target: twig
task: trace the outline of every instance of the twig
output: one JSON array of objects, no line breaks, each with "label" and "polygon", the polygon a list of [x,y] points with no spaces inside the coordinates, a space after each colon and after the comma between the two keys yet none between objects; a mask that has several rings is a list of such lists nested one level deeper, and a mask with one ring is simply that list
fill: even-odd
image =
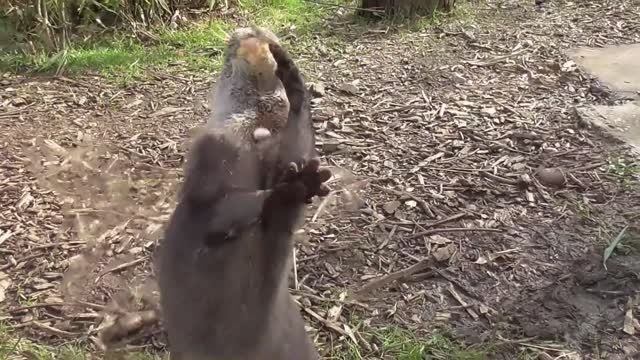
[{"label": "twig", "polygon": [[422,236],[426,236],[439,233],[450,232],[475,232],[473,231],[482,232],[502,232],[502,229],[482,228],[443,228],[439,229],[433,229],[420,232],[406,236],[405,239],[413,239]]},{"label": "twig", "polygon": [[33,320],[32,324],[39,328],[55,335],[57,335],[61,337],[72,336],[77,336],[81,334],[79,333],[75,333],[61,330],[42,323]]},{"label": "twig", "polygon": [[[34,254],[27,256],[15,261],[16,265],[16,266],[21,263],[28,261],[32,259],[37,258],[42,256],[42,254],[38,253],[40,254]],[[9,269],[9,268],[14,265],[11,263],[9,263],[2,266],[0,266],[0,271],[3,271]]]},{"label": "twig", "polygon": [[351,300],[344,300],[332,298],[327,298],[315,295],[303,290],[293,290],[292,293],[296,293],[304,297],[306,297],[322,302],[345,304],[357,306],[361,307],[370,311],[370,307],[366,304],[357,301]]},{"label": "twig", "polygon": [[7,312],[11,314],[14,313],[26,310],[45,307],[49,307],[49,306],[53,307],[69,305],[75,305],[71,303],[59,302],[55,302],[57,303],[38,303],[30,305],[13,308],[8,310]]},{"label": "twig", "polygon": [[592,164],[574,168],[569,171],[573,172],[584,171],[588,171],[599,167],[605,165],[605,163],[603,162],[598,162]]},{"label": "twig", "polygon": [[455,290],[453,286],[455,285],[451,284],[450,283],[450,287],[448,289],[449,293],[463,306],[472,318],[476,321],[477,321],[479,317],[475,311],[470,307],[468,303],[465,302],[462,298]]},{"label": "twig", "polygon": [[624,235],[629,227],[629,225],[626,225],[619,233],[616,237],[611,243],[605,250],[603,256],[603,265],[605,270],[608,270],[606,264],[607,260],[609,259],[613,252],[624,236]]},{"label": "twig", "polygon": [[314,224],[319,215],[324,208],[328,203],[331,198],[338,192],[336,191],[332,191],[332,192],[325,197],[324,197],[322,201],[318,207],[310,222]]},{"label": "twig", "polygon": [[297,263],[296,248],[294,247],[293,246],[292,253],[293,270],[294,276],[294,289],[298,290],[299,289],[299,285],[297,269]]},{"label": "twig", "polygon": [[302,309],[306,312],[321,323],[326,327],[330,329],[335,331],[341,335],[345,336],[349,335],[342,329],[333,322],[325,319],[315,312],[305,307]]},{"label": "twig", "polygon": [[105,271],[98,275],[98,276],[95,281],[96,284],[103,276],[104,276],[109,273],[118,271],[134,266],[147,260],[149,256],[144,256],[144,257],[134,260],[133,261],[121,264],[111,269]]},{"label": "twig", "polygon": [[431,264],[433,260],[425,259],[409,267],[375,279],[366,284],[362,287],[354,292],[354,295],[357,297],[361,296],[368,292],[375,290],[388,284],[411,275],[417,272],[427,269]]},{"label": "twig", "polygon": [[481,171],[480,174],[488,178],[497,182],[509,185],[518,185],[518,181],[516,180],[510,179],[495,175],[491,173],[483,171]]},{"label": "twig", "polygon": [[466,213],[460,213],[455,215],[454,215],[444,219],[428,224],[421,224],[421,227],[427,229],[425,228],[430,228],[435,227],[442,224],[454,221],[463,217],[467,215]]}]

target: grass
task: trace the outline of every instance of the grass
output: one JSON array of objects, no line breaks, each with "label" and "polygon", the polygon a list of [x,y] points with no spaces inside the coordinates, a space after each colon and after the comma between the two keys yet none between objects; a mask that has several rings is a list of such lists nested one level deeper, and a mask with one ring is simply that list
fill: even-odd
[{"label": "grass", "polygon": [[[21,50],[17,48],[0,50],[0,72],[62,73],[71,76],[88,71],[98,74],[110,80],[126,83],[135,79],[143,78],[154,70],[172,73],[183,73],[195,72],[209,74],[219,69],[226,33],[238,26],[247,26],[234,20],[215,19],[196,22],[190,26],[176,30],[160,29],[153,30],[154,40],[144,43],[130,33],[108,32],[93,35],[73,44],[66,49],[53,54],[40,50]],[[245,0],[240,2],[243,21],[270,28],[276,32],[295,33],[295,41],[284,41],[294,54],[316,44],[321,37],[323,46],[332,48],[344,45],[339,36],[324,36],[333,30],[323,27],[323,22],[336,8],[325,3],[355,5],[357,0],[323,0],[324,5],[304,0]],[[404,19],[404,24],[397,19],[379,22],[375,25],[415,31],[439,24],[443,17],[441,13],[435,13],[430,17]],[[468,5],[462,1],[457,7],[453,15],[461,19],[469,18]],[[353,16],[356,30],[368,31],[372,23]],[[352,12],[349,7],[343,12]]]},{"label": "grass", "polygon": [[95,359],[142,360],[166,360],[160,355],[141,351],[108,355],[103,357],[97,357],[77,343],[73,344],[69,344],[57,347],[37,344],[28,340],[16,337],[5,324],[0,323],[0,359],[5,360],[91,360]]},{"label": "grass", "polygon": [[425,338],[415,336],[412,332],[396,327],[387,327],[376,330],[367,337],[369,341],[377,346],[379,350],[374,354],[370,354],[364,349],[350,342],[347,347],[333,353],[331,359],[338,360],[392,359],[403,360],[444,359],[475,360],[491,359],[492,346],[476,349],[466,347],[456,343],[446,336],[441,334],[435,335]]},{"label": "grass", "polygon": [[[200,21],[186,28],[177,30],[159,29],[155,30],[155,41],[144,44],[130,34],[112,33],[92,37],[55,54],[48,54],[43,51],[27,52],[15,50],[0,52],[0,71],[75,74],[87,71],[96,72],[106,77],[126,81],[144,76],[147,70],[162,69],[168,71],[184,71],[212,72],[220,67],[226,32],[242,24],[217,19],[212,21]],[[248,21],[277,31],[282,28],[293,27],[298,38],[297,42],[299,46],[307,46],[311,40],[312,33],[317,30],[328,9],[303,0],[250,0],[243,2],[242,9]]]},{"label": "grass", "polygon": [[[350,342],[346,349],[342,348],[331,355],[330,359],[340,360],[393,359],[402,360],[445,359],[468,360],[482,360],[491,358],[491,348],[479,349],[466,349],[443,335],[437,335],[427,338],[420,338],[408,331],[395,327],[386,327],[372,332],[369,337],[372,343],[376,344],[379,349],[375,354],[369,354],[363,349]],[[8,327],[0,323],[0,359],[15,360],[21,359],[40,360],[85,360],[98,358],[88,350],[84,349],[78,344],[73,344],[57,347],[36,344],[27,340],[17,338],[13,335]],[[168,358],[167,354],[156,354],[143,351],[127,352],[122,352],[99,358],[125,360],[164,360]]]},{"label": "grass", "polygon": [[607,172],[612,175],[616,176],[625,189],[630,189],[634,184],[638,184],[640,181],[640,163],[632,159],[626,159],[622,157],[617,157],[613,156],[608,159]]}]

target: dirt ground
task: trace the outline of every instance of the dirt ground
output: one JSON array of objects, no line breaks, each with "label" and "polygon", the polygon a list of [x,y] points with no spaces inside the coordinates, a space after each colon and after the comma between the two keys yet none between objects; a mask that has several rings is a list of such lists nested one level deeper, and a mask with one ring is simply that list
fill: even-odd
[{"label": "dirt ground", "polygon": [[[365,330],[380,325],[401,325],[422,335],[441,329],[465,344],[497,344],[498,354],[509,360],[524,348],[540,353],[540,358],[628,359],[640,357],[640,236],[640,195],[636,162],[623,145],[614,141],[577,114],[578,106],[626,102],[580,71],[563,53],[569,46],[640,43],[640,3],[632,1],[572,2],[551,0],[537,7],[533,1],[495,1],[471,3],[467,13],[420,32],[392,31],[387,27],[366,27],[337,16],[325,25],[316,47],[298,57],[310,82],[323,82],[326,92],[313,101],[319,147],[327,164],[341,170],[330,200],[312,209],[296,250],[292,289],[323,353],[352,341],[364,349],[373,349]],[[153,308],[157,296],[153,284],[153,254],[172,209],[181,171],[184,149],[192,127],[202,124],[208,112],[206,99],[213,80],[198,74],[157,74],[154,79],[125,87],[111,86],[97,76],[52,79],[5,75],[0,81],[0,294],[4,296],[2,317],[27,338],[53,344],[80,340],[100,347],[96,335],[99,328],[125,311]],[[125,338],[128,344],[161,348],[164,340],[160,328],[151,326]],[[620,245],[603,265],[603,250],[625,229]]]}]

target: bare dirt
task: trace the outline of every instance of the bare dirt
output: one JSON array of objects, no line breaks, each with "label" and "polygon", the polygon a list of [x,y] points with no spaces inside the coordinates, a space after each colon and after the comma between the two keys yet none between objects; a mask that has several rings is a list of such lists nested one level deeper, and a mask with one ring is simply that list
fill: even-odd
[{"label": "bare dirt", "polygon": [[[640,263],[638,164],[623,145],[590,125],[577,110],[582,106],[624,102],[573,64],[563,52],[570,47],[623,44],[640,42],[640,3],[618,0],[599,4],[550,1],[540,6],[525,1],[493,1],[470,5],[469,15],[443,19],[443,24],[420,32],[392,31],[387,27],[363,27],[340,17],[327,22],[316,47],[298,56],[309,81],[324,82],[327,94],[314,100],[318,145],[328,164],[345,170],[330,201],[312,210],[297,248],[293,290],[324,354],[353,342],[375,357],[377,349],[367,333],[378,325],[399,325],[426,334],[441,329],[465,344],[495,344],[496,356],[511,359],[525,350],[542,358],[629,359],[639,355]],[[211,79],[198,74],[156,75],[155,79],[120,88],[93,76],[51,79],[5,75],[0,81],[0,136],[2,140],[0,168],[0,290],[8,283],[2,317],[29,339],[55,344],[77,340],[97,345],[98,324],[106,325],[115,314],[154,307],[152,257],[174,203],[184,151],[191,129],[205,121]],[[149,326],[125,339],[127,343],[162,348],[161,327]],[[627,225],[620,245],[603,265],[603,252]],[[539,169],[554,169],[554,179],[541,175]]]}]

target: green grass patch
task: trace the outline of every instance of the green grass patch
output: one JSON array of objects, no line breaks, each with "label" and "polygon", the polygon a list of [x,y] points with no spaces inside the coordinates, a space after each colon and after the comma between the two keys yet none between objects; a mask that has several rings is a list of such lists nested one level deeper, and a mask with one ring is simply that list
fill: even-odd
[{"label": "green grass patch", "polygon": [[91,351],[86,350],[79,343],[66,345],[57,347],[39,344],[33,342],[19,337],[10,330],[4,323],[0,323],[0,359],[5,360],[91,360],[100,358],[107,360],[111,359],[124,360],[165,360],[168,358],[159,355],[150,353],[143,351],[139,351],[124,353],[116,353],[101,355],[96,355]]},{"label": "green grass patch", "polygon": [[[41,51],[31,52],[15,49],[0,52],[0,71],[46,73],[63,73],[71,75],[87,71],[97,72],[107,77],[125,81],[136,78],[144,77],[147,70],[162,69],[169,72],[173,69],[180,72],[190,71],[209,72],[215,71],[220,67],[226,33],[238,26],[246,26],[230,20],[226,21],[218,19],[211,21],[205,20],[197,22],[186,28],[175,30],[160,28],[154,31],[154,40],[144,44],[130,34],[120,32],[106,33],[100,36],[96,35],[80,42],[76,42],[65,50],[52,54]],[[243,17],[250,23],[268,27],[274,31],[290,29],[297,37],[296,42],[303,46],[308,43],[311,34],[318,29],[321,21],[326,17],[327,8],[302,0],[255,0],[242,2]]]},{"label": "green grass patch", "polygon": [[[152,31],[153,39],[144,43],[127,31],[108,31],[100,34],[94,33],[84,37],[76,36],[74,42],[64,50],[54,53],[20,44],[0,50],[0,71],[19,73],[24,72],[49,74],[60,73],[70,76],[88,71],[100,74],[108,79],[126,83],[132,80],[146,77],[153,70],[175,73],[195,72],[208,74],[220,69],[225,35],[236,27],[251,24],[267,27],[282,36],[286,44],[294,54],[318,45],[318,38],[324,48],[337,48],[346,43],[338,33],[324,25],[324,19],[335,15],[336,5],[345,6],[341,12],[345,14],[353,13],[353,7],[359,4],[356,0],[323,0],[321,4],[303,0],[239,0],[241,15],[238,21],[231,19],[202,20],[180,29],[157,28]],[[416,30],[439,23],[444,17],[440,12],[431,17],[415,18],[402,23],[399,19],[384,20],[376,26],[392,27],[391,31]],[[353,15],[350,32],[368,31],[375,24]],[[466,17],[468,12],[466,2],[462,2],[454,12],[455,16]]]},{"label": "green grass patch", "polygon": [[[468,349],[456,344],[446,337],[441,335],[424,338],[417,337],[408,331],[393,327],[381,329],[372,333],[368,336],[371,343],[375,343],[379,350],[375,354],[367,352],[356,345],[350,343],[346,348],[342,347],[331,355],[330,359],[339,360],[391,359],[406,360],[441,359],[474,360],[489,359],[491,354],[490,349],[479,350],[475,349]],[[0,325],[0,359],[15,360],[22,359],[45,360],[84,360],[95,359],[91,351],[84,349],[80,343],[57,347],[36,344],[30,341],[18,338],[15,334],[11,333],[8,327]],[[121,352],[99,355],[100,358],[108,359],[145,360],[164,360],[168,358],[167,354],[150,353],[143,351],[133,351],[131,352]]]},{"label": "green grass patch", "polygon": [[[400,33],[404,31],[416,32],[434,27],[438,27],[454,19],[460,24],[465,25],[473,23],[474,13],[471,4],[467,1],[457,1],[454,9],[449,13],[437,9],[430,14],[417,16],[394,15],[389,17],[380,17],[376,16],[368,17],[362,17],[352,12],[351,21],[364,32],[373,26],[379,28],[385,28],[390,33]],[[358,6],[357,0],[352,6]]]},{"label": "green grass patch", "polygon": [[340,360],[394,359],[403,360],[444,359],[469,360],[479,360],[490,359],[493,352],[491,347],[475,348],[466,347],[453,341],[445,335],[435,335],[424,338],[416,336],[412,332],[396,327],[387,327],[373,332],[366,337],[370,343],[376,344],[378,351],[371,353],[351,342],[345,349],[344,347],[332,354],[331,359]]},{"label": "green grass patch", "polygon": [[35,54],[28,54],[16,52],[0,54],[0,69],[16,72],[59,73],[75,74],[85,71],[94,71],[106,76],[126,80],[143,76],[146,70],[156,68],[169,68],[174,64],[180,70],[211,70],[217,68],[224,43],[225,31],[230,28],[219,20],[212,23],[202,23],[187,29],[176,31],[160,31],[157,35],[159,41],[145,46],[136,39],[118,33],[110,35],[105,39],[99,41],[89,40],[49,56],[43,52]]},{"label": "green grass patch", "polygon": [[626,188],[631,188],[635,184],[637,185],[640,181],[640,164],[636,160],[620,157],[615,157],[613,156],[609,158],[607,166],[607,172],[612,175],[618,178],[619,182]]},{"label": "green grass patch", "polygon": [[[436,335],[425,338],[418,337],[409,331],[395,327],[385,327],[363,335],[369,343],[375,344],[378,350],[374,353],[363,349],[357,345],[350,343],[346,346],[338,346],[328,359],[339,360],[392,359],[403,360],[445,359],[468,360],[479,360],[490,359],[493,354],[492,348],[488,346],[481,349],[473,348],[468,348],[454,342],[444,335]],[[69,360],[84,360],[95,359],[93,352],[83,348],[80,342],[58,347],[39,344],[20,338],[6,326],[0,323],[0,359]],[[143,351],[136,351],[126,352],[121,351],[97,356],[100,358],[108,359],[145,360],[165,360],[169,357],[164,353],[151,353]]]}]

